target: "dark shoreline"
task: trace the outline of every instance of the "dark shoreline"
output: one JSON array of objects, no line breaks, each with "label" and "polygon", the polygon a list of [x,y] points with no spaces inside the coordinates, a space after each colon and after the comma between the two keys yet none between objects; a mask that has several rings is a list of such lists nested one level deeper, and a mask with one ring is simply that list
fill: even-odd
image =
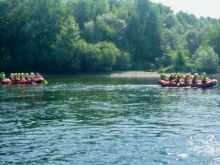
[{"label": "dark shoreline", "polygon": [[[160,78],[160,73],[158,72],[139,71],[115,71],[117,72],[103,73],[99,73],[81,74],[43,74],[42,73],[43,77],[48,78],[65,77],[83,78],[93,78],[91,77],[98,78]],[[220,73],[216,74],[207,74],[207,76],[211,78],[216,77],[220,77]],[[166,73],[166,75],[170,76],[170,73]],[[200,73],[199,75],[201,75]]]}]

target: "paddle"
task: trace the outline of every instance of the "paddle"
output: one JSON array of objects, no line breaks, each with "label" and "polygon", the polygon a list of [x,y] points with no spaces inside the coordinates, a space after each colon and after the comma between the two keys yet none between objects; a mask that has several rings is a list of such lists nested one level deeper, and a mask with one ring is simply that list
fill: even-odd
[{"label": "paddle", "polygon": [[33,79],[31,80],[32,84],[36,84]]},{"label": "paddle", "polygon": [[178,81],[177,86],[181,85],[180,84],[181,78],[179,74],[179,73],[176,75],[177,77],[176,81]]},{"label": "paddle", "polygon": [[180,84],[180,80],[179,83],[176,85],[179,86]]},{"label": "paddle", "polygon": [[180,79],[177,85],[178,86],[179,86],[182,79]]},{"label": "paddle", "polygon": [[191,88],[191,84],[192,85],[190,82],[188,87]]},{"label": "paddle", "polygon": [[12,84],[12,81],[9,79],[5,79],[10,81],[8,83],[8,84]]},{"label": "paddle", "polygon": [[39,74],[43,79],[44,83],[47,84],[49,83]]},{"label": "paddle", "polygon": [[44,83],[47,84],[49,83],[44,79]]}]

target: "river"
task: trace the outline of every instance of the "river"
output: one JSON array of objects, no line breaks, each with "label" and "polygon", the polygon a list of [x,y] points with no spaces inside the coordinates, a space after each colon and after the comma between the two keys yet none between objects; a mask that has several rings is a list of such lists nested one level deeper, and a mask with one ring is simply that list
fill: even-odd
[{"label": "river", "polygon": [[204,165],[220,164],[220,88],[218,83],[214,88],[207,89],[189,88],[163,88],[157,84],[157,79],[135,78],[50,78],[47,85],[0,85],[0,165],[37,164],[45,165],[49,164],[54,165],[70,164],[83,165],[139,165],[176,164],[180,165],[193,164],[206,164]]}]

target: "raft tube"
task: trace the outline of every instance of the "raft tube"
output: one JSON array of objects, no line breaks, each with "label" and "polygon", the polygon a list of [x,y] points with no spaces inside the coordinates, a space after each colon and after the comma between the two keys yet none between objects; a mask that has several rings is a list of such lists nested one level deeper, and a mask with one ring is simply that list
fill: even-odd
[{"label": "raft tube", "polygon": [[1,84],[32,84],[36,83],[39,84],[43,82],[45,80],[42,78],[38,78],[33,81],[31,80],[19,80],[15,81],[17,80],[12,81],[9,79],[5,79],[7,78],[0,80]]},{"label": "raft tube", "polygon": [[0,82],[2,84],[7,84],[12,81],[9,79],[3,78],[5,79],[1,79]]},{"label": "raft tube", "polygon": [[178,83],[174,82],[170,82],[167,80],[162,80],[162,79],[157,82],[163,87],[192,87],[203,88],[207,88],[212,87],[217,84],[217,80],[215,79],[209,80],[205,83],[199,83],[201,82],[195,83],[190,83],[192,82],[188,83],[182,82]]}]

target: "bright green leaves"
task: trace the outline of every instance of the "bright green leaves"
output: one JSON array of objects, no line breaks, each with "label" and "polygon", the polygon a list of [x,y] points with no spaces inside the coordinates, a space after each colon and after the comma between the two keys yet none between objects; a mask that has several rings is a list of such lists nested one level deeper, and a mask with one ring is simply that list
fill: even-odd
[{"label": "bright green leaves", "polygon": [[204,44],[212,47],[214,50],[218,55],[220,58],[220,24],[215,25],[214,27],[207,31],[207,33],[205,35]]},{"label": "bright green leaves", "polygon": [[215,72],[217,69],[219,63],[219,59],[218,55],[214,52],[213,48],[209,47],[203,47],[199,48],[195,54],[194,54],[192,58],[194,63],[196,64],[197,68],[201,71],[205,71],[210,73],[211,72]]},{"label": "bright green leaves", "polygon": [[[193,15],[182,12],[175,14],[167,7],[160,4],[153,3],[149,0],[68,0],[56,0],[52,1],[48,0],[22,0],[18,1],[10,0],[5,1],[0,1],[0,63],[6,70],[16,72],[28,70],[55,73],[68,73],[93,72],[130,69],[140,70],[164,68],[182,70],[202,70],[201,66],[205,66],[206,70],[214,70],[214,68],[208,68],[208,63],[216,68],[216,53],[220,56],[220,29],[219,20],[208,18],[202,18],[198,19]],[[202,45],[212,47],[215,53],[213,53],[210,49],[196,50]],[[13,66],[16,62],[16,68]]]},{"label": "bright green leaves", "polygon": [[113,43],[103,42],[99,42],[99,43],[94,45],[90,44],[88,46],[87,52],[85,53],[84,60],[84,65],[83,69],[85,69],[85,71],[92,71],[105,72],[110,71],[114,69],[122,70],[128,68],[130,64],[130,56],[128,53],[124,53],[119,50]]}]

